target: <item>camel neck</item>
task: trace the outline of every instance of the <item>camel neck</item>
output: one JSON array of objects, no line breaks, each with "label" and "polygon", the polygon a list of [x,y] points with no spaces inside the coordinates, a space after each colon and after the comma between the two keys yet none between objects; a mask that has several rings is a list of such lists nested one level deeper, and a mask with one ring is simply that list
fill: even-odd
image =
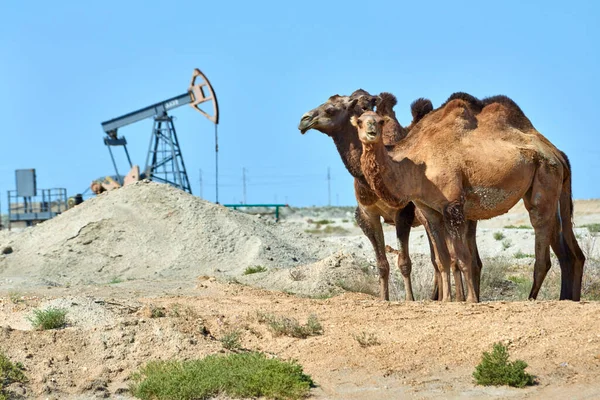
[{"label": "camel neck", "polygon": [[364,144],[361,159],[361,168],[364,174],[366,180],[371,188],[377,195],[381,199],[389,205],[395,207],[404,207],[411,197],[410,186],[409,182],[411,174],[410,168],[408,164],[403,162],[398,163],[392,160],[382,142],[371,144]]},{"label": "camel neck", "polygon": [[362,144],[358,138],[358,131],[348,122],[345,128],[334,132],[331,136],[346,168],[353,177],[364,181],[364,175],[361,169],[361,165],[360,160],[362,152]]}]

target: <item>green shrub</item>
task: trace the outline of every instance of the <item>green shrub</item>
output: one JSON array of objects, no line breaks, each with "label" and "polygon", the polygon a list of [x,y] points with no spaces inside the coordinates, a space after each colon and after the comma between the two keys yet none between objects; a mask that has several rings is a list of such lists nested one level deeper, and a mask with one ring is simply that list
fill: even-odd
[{"label": "green shrub", "polygon": [[535,256],[531,254],[524,253],[520,250],[514,254],[514,257],[518,259],[529,258],[535,258]]},{"label": "green shrub", "polygon": [[587,224],[582,226],[588,229],[590,233],[596,233],[600,232],[600,223],[595,223],[591,224]]},{"label": "green shrub", "polygon": [[221,337],[220,341],[225,349],[233,351],[241,349],[241,341],[240,343],[241,336],[241,332],[238,330],[234,330],[227,332]]},{"label": "green shrub", "polygon": [[34,329],[42,330],[55,329],[64,327],[67,323],[66,317],[67,311],[64,309],[52,307],[44,310],[38,310],[40,309],[33,310],[33,316],[27,318],[32,325]]},{"label": "green shrub", "polygon": [[8,357],[4,354],[0,352],[0,400],[4,400],[10,398],[4,389],[6,385],[16,382],[26,383],[27,379],[22,371],[23,367],[20,363],[12,363]]},{"label": "green shrub", "polygon": [[508,239],[502,241],[502,247],[504,251],[512,246],[512,242]]},{"label": "green shrub", "polygon": [[481,362],[476,368],[473,374],[477,384],[486,386],[493,385],[495,386],[504,385],[521,388],[525,386],[534,384],[534,377],[526,372],[527,364],[523,360],[518,360],[511,362],[507,361],[509,357],[507,348],[499,342],[493,345],[493,351],[490,353],[484,351]]},{"label": "green shrub", "polygon": [[517,226],[513,225],[508,225],[503,227],[506,229],[533,229],[533,227],[528,225],[521,225]]},{"label": "green shrub", "polygon": [[306,324],[302,325],[294,318],[282,317],[277,317],[269,314],[259,313],[258,316],[258,321],[261,323],[266,323],[276,336],[289,336],[299,338],[306,338],[310,336],[315,336],[323,334],[323,330],[322,326],[315,315],[310,315]]},{"label": "green shrub", "polygon": [[506,237],[505,236],[502,232],[495,232],[493,235],[494,239],[498,241],[502,240]]},{"label": "green shrub", "polygon": [[201,360],[179,361],[151,361],[132,376],[131,394],[144,400],[208,399],[222,394],[235,398],[257,398],[262,397],[274,399],[302,399],[308,395],[310,389],[314,384],[310,376],[303,373],[302,367],[295,362],[289,362],[267,357],[263,354],[255,352],[230,354],[226,356],[210,355]]},{"label": "green shrub", "polygon": [[368,347],[373,346],[381,344],[380,343],[378,339],[374,333],[368,333],[364,331],[357,335],[353,335],[354,339],[359,343],[361,347]]},{"label": "green shrub", "polygon": [[244,272],[244,275],[248,275],[250,274],[266,272],[267,270],[267,268],[259,265],[260,266],[248,267],[246,268]]}]

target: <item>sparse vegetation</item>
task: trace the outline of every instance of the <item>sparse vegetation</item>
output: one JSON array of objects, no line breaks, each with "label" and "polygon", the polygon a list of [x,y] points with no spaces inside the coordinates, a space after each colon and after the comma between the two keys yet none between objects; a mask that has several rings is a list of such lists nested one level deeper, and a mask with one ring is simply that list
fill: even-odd
[{"label": "sparse vegetation", "polygon": [[310,315],[306,324],[302,325],[294,318],[282,317],[278,317],[269,314],[259,313],[258,318],[259,323],[266,323],[274,334],[277,336],[289,336],[299,338],[306,338],[310,336],[315,336],[323,334],[323,327],[315,315]]},{"label": "sparse vegetation", "polygon": [[23,372],[23,365],[19,363],[13,363],[4,353],[0,352],[0,400],[7,400],[11,398],[5,390],[6,386],[16,382],[26,383],[27,379]]},{"label": "sparse vegetation", "polygon": [[65,309],[51,307],[47,309],[43,310],[37,309],[33,311],[33,315],[27,318],[32,325],[33,329],[42,330],[57,329],[66,326],[67,322],[66,316],[67,312]]},{"label": "sparse vegetation", "polygon": [[267,268],[263,266],[257,265],[259,266],[248,267],[245,269],[244,274],[244,275],[248,275],[258,273],[266,272],[267,270]]},{"label": "sparse vegetation", "polygon": [[313,222],[314,224],[319,225],[323,225],[332,224],[334,221],[329,220],[325,219],[321,219],[323,220],[318,220]]},{"label": "sparse vegetation", "polygon": [[533,229],[533,227],[528,225],[518,225],[520,226],[512,225],[508,225],[503,227],[506,229]]},{"label": "sparse vegetation", "polygon": [[235,351],[241,349],[241,331],[236,329],[227,332],[219,339],[225,349],[232,351]]},{"label": "sparse vegetation", "polygon": [[313,234],[332,235],[341,235],[346,234],[350,231],[342,227],[338,226],[329,225],[324,228],[325,229],[320,229],[320,225],[319,227],[318,225],[316,229],[309,229],[305,230],[305,233]]},{"label": "sparse vegetation", "polygon": [[514,255],[514,256],[516,259],[531,258],[535,258],[535,256],[531,254],[524,253],[520,250],[518,250]]},{"label": "sparse vegetation", "polygon": [[502,240],[506,237],[505,236],[502,232],[495,232],[493,235],[494,239],[498,241]]},{"label": "sparse vegetation", "polygon": [[480,295],[482,299],[489,300],[497,300],[505,295],[508,291],[509,287],[506,282],[506,276],[511,267],[511,265],[505,257],[494,257],[483,261],[484,266],[482,270],[480,286]]},{"label": "sparse vegetation", "polygon": [[306,397],[314,384],[310,376],[304,374],[301,366],[295,362],[289,362],[267,357],[263,353],[252,352],[232,354],[225,356],[211,355],[201,360],[181,361],[154,361],[149,363],[133,375],[130,390],[133,395],[143,400],[158,399],[169,400],[174,399],[205,399],[224,394],[229,397],[244,398],[299,399]]},{"label": "sparse vegetation", "polygon": [[364,331],[359,334],[357,334],[353,335],[354,339],[359,343],[361,347],[368,347],[373,346],[381,344],[380,343],[378,339],[374,333],[368,333]]},{"label": "sparse vegetation", "polygon": [[508,239],[506,239],[502,241],[502,247],[504,251],[512,246],[512,241]]},{"label": "sparse vegetation", "polygon": [[150,317],[153,318],[161,318],[166,316],[166,309],[163,307],[158,307],[152,306],[150,309]]},{"label": "sparse vegetation", "polygon": [[534,384],[534,377],[526,372],[527,363],[521,360],[517,360],[512,362],[508,361],[509,356],[507,348],[500,343],[494,344],[492,353],[484,352],[482,358],[481,363],[477,366],[473,375],[477,384],[487,386],[493,385],[496,386],[506,385],[521,388],[525,386]]},{"label": "sparse vegetation", "polygon": [[600,232],[600,223],[591,223],[593,224],[588,224],[581,226],[588,229],[590,233],[596,233]]},{"label": "sparse vegetation", "polygon": [[22,295],[20,292],[12,291],[10,292],[9,293],[9,301],[10,299],[11,303],[16,304],[22,303],[26,300],[24,300]]},{"label": "sparse vegetation", "polygon": [[119,277],[114,277],[107,283],[112,284],[118,284],[124,282],[124,280]]}]

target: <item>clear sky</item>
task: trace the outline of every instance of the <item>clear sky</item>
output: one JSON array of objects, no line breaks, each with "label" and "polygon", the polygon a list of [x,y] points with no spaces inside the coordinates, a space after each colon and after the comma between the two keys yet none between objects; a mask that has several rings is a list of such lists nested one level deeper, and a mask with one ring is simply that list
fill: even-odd
[{"label": "clear sky", "polygon": [[[242,168],[247,168],[247,203],[284,202],[297,206],[328,204],[327,169],[331,169],[331,204],[355,205],[352,182],[330,138],[314,130],[302,136],[296,128],[302,114],[335,94],[349,94],[359,87],[374,93],[389,91],[398,96],[397,114],[402,124],[410,123],[409,103],[417,97],[429,97],[437,107],[454,91],[465,91],[480,97],[504,93],[519,104],[538,130],[569,155],[573,166],[575,198],[600,198],[600,134],[597,121],[600,91],[600,1],[417,1],[413,2],[303,1],[299,2],[241,1],[105,1],[97,2],[56,1],[50,2],[3,1],[0,5],[0,107],[3,112],[0,148],[0,192],[2,208],[6,210],[6,191],[15,188],[14,169],[36,168],[39,188],[65,187],[70,195],[86,190],[92,179],[114,173],[100,122],[185,92],[193,69],[198,66],[212,82],[220,102],[220,200],[224,203],[242,201]],[[194,194],[200,194],[199,170],[203,171],[202,197],[215,201],[213,125],[186,105],[172,112]],[[147,120],[119,130],[127,138],[134,163],[144,165],[153,121]],[[121,170],[127,170],[124,157],[120,159]]]}]

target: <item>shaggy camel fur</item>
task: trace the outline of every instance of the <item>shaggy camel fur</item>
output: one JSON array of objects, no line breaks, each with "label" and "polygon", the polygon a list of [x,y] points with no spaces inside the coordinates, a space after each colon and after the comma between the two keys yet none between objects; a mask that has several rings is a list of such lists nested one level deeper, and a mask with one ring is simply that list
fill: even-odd
[{"label": "shaggy camel fur", "polygon": [[380,199],[392,207],[401,208],[411,200],[424,215],[441,267],[442,301],[450,301],[450,284],[449,280],[450,260],[456,259],[467,280],[467,302],[478,302],[474,279],[476,272],[467,240],[468,220],[488,219],[505,213],[522,198],[535,231],[535,261],[533,283],[529,298],[535,300],[551,263],[549,251],[550,245],[558,258],[562,271],[561,299],[580,300],[582,274],[585,258],[577,243],[572,227],[572,209],[570,168],[567,157],[538,132],[516,104],[505,96],[499,96],[475,102],[459,94],[451,97],[441,108],[430,113],[415,126],[408,136],[399,142],[389,154],[380,137],[385,120],[370,110],[350,122],[356,126],[363,146],[361,168],[370,186]]},{"label": "shaggy camel fur", "polygon": [[[365,110],[373,109],[376,99],[363,90],[357,90],[350,97],[336,95],[329,98],[325,103],[303,115],[299,127],[303,134],[310,129],[316,129],[332,137],[346,168],[354,178],[355,193],[358,205],[355,215],[358,224],[370,241],[375,251],[380,278],[380,295],[382,299],[389,300],[389,266],[385,252],[385,246],[381,221],[382,216],[385,222],[395,224],[399,251],[397,263],[403,277],[406,291],[406,300],[410,301],[414,299],[410,277],[411,269],[411,262],[408,251],[408,240],[411,227],[415,222],[414,205],[410,204],[401,209],[391,208],[379,199],[368,186],[360,167],[360,158],[362,151],[362,146],[358,138],[356,129],[350,124],[350,117],[361,113]],[[387,118],[384,125],[383,144],[391,146],[404,137],[411,127],[433,109],[430,101],[425,99],[417,99],[411,106],[413,122],[408,128],[403,128],[398,122],[393,111],[396,100],[391,94],[383,93],[377,110]],[[459,273],[457,288],[457,299],[462,295],[462,286]],[[438,292],[435,288],[432,298],[438,298]]]}]

